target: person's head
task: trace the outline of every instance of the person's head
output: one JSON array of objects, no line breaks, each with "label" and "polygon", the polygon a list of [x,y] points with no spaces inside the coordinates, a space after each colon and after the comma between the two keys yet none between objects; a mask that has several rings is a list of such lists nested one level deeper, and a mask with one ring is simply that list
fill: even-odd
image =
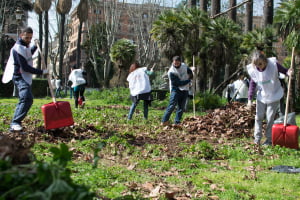
[{"label": "person's head", "polygon": [[20,36],[22,40],[23,41],[28,45],[29,45],[32,39],[33,33],[33,31],[31,27],[27,27],[23,29],[22,30]]},{"label": "person's head", "polygon": [[140,66],[138,62],[133,62],[135,63],[132,63],[130,67],[129,72],[130,73],[137,69],[138,68],[140,68]]},{"label": "person's head", "polygon": [[70,67],[71,71],[76,69],[76,65],[73,65]]},{"label": "person's head", "polygon": [[181,65],[181,58],[178,56],[174,56],[172,60],[172,63],[175,68],[179,68]]},{"label": "person's head", "polygon": [[266,68],[268,62],[266,56],[260,51],[255,51],[252,56],[252,64],[258,68],[262,70]]}]

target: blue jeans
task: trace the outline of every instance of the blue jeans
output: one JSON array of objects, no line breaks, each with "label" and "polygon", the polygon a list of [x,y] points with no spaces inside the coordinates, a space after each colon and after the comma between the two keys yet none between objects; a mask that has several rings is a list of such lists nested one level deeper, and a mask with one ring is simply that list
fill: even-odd
[{"label": "blue jeans", "polygon": [[[131,120],[135,110],[138,104],[139,100],[138,100],[134,102],[133,102],[130,108],[130,110],[128,115],[128,119]],[[144,119],[148,119],[148,108],[150,103],[151,102],[147,100],[143,100],[144,102],[143,106],[144,112]]]},{"label": "blue jeans", "polygon": [[188,97],[188,91],[183,91],[177,90],[179,91],[171,91],[169,103],[168,107],[167,107],[162,119],[162,122],[166,122],[169,121],[170,117],[176,106],[176,105],[178,106],[176,112],[175,120],[175,124],[179,124],[181,120],[183,113],[187,97]]},{"label": "blue jeans", "polygon": [[55,98],[56,96],[56,98],[60,97],[61,98],[62,97],[60,92],[61,90],[61,88],[56,88]]},{"label": "blue jeans", "polygon": [[11,125],[15,125],[17,124],[21,125],[22,121],[26,116],[33,103],[33,98],[31,86],[21,77],[13,77],[13,81],[18,90],[19,96],[19,101],[16,107],[14,115],[12,120]]}]

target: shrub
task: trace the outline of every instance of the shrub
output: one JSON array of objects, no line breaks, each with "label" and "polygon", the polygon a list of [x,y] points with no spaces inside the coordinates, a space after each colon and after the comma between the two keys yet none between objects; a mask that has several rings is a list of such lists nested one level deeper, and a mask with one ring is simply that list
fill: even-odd
[{"label": "shrub", "polygon": [[205,110],[212,109],[214,109],[222,106],[226,104],[225,103],[222,98],[218,95],[207,92],[200,94],[200,96],[197,96],[195,102],[196,106],[201,108]]}]

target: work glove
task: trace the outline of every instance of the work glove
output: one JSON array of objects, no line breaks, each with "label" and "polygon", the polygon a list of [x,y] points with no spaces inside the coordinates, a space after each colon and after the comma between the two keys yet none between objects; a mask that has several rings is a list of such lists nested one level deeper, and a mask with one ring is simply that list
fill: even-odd
[{"label": "work glove", "polygon": [[46,69],[43,70],[43,75],[46,75],[50,72]]},{"label": "work glove", "polygon": [[247,107],[249,109],[251,109],[252,105],[252,101],[250,100],[248,100]]},{"label": "work glove", "polygon": [[290,78],[292,76],[294,71],[292,71],[294,70],[290,68],[287,72],[287,74]]}]

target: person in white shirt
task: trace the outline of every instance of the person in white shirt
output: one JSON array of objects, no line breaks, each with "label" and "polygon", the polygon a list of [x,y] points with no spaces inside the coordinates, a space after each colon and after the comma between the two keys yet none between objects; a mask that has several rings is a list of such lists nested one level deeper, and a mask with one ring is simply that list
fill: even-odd
[{"label": "person in white shirt", "polygon": [[252,100],[255,90],[257,94],[256,103],[255,128],[254,126],[254,143],[259,145],[262,137],[262,122],[266,117],[266,130],[265,132],[266,140],[263,145],[272,145],[272,127],[274,122],[274,118],[279,105],[280,101],[284,94],[283,89],[279,80],[278,74],[279,72],[289,76],[291,76],[293,72],[291,69],[287,69],[280,65],[277,61],[275,57],[269,58],[266,57],[263,52],[259,51],[254,51],[252,58],[252,63],[247,66],[248,73],[251,78],[249,85],[248,96],[248,102],[247,107],[251,108],[252,104]]},{"label": "person in white shirt", "polygon": [[56,92],[55,93],[55,97],[58,98],[58,97],[62,98],[60,91],[61,91],[61,81],[57,75],[55,81]]},{"label": "person in white shirt", "polygon": [[249,84],[247,79],[243,73],[242,73],[238,75],[239,78],[235,81],[234,81],[232,85],[234,93],[233,96],[233,100],[236,101],[247,104],[248,98],[248,86]]},{"label": "person in white shirt", "polygon": [[132,101],[132,104],[129,111],[128,116],[128,120],[131,120],[135,110],[140,100],[144,101],[143,111],[144,115],[144,119],[148,120],[148,108],[151,103],[152,99],[151,92],[151,85],[150,81],[149,76],[153,74],[153,69],[152,67],[149,71],[146,67],[141,67],[138,62],[134,62],[130,67],[129,72],[130,72],[127,78],[128,83],[129,81],[130,97]]},{"label": "person in white shirt", "polygon": [[86,81],[84,77],[86,74],[86,72],[84,70],[80,69],[76,69],[76,67],[74,66],[70,69],[72,70],[69,76],[69,81],[73,82],[71,86],[74,92],[75,108],[78,108],[79,102],[82,102],[80,106],[82,108],[84,107],[85,103],[85,99],[84,95],[85,89]]}]

